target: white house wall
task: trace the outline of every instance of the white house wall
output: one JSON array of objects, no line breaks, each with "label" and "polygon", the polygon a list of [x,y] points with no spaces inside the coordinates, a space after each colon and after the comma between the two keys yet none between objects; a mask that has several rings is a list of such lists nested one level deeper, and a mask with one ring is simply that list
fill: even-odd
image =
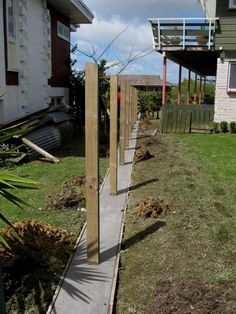
[{"label": "white house wall", "polygon": [[[4,45],[2,44],[0,44],[0,86],[0,96],[5,90],[6,92],[5,79],[5,58]],[[6,94],[4,97],[0,98],[0,122],[1,124],[4,112],[4,99],[6,98]],[[3,20],[1,17],[0,22],[0,43],[3,43],[4,41],[4,31]],[[4,1],[0,0],[0,15],[2,18],[3,14],[3,2]]]},{"label": "white house wall", "polygon": [[[215,105],[215,115],[214,119],[216,122],[227,121],[227,122],[236,121],[236,95],[234,94],[228,94],[227,91],[228,81],[229,63],[229,59],[222,60],[218,57],[217,64],[217,73],[216,82]],[[235,58],[231,60],[236,60],[236,55],[235,53]]]},{"label": "white house wall", "polygon": [[[19,86],[6,86],[5,69],[4,39],[3,26],[3,19],[0,20],[0,95],[2,90],[7,91],[2,100],[0,98],[0,124],[2,124],[15,120],[24,116],[44,109],[48,107],[50,102],[50,97],[64,97],[63,100],[67,104],[69,100],[68,95],[68,88],[51,88],[48,84],[48,80],[51,74],[51,54],[50,19],[46,4],[46,0],[17,0],[17,36],[16,40],[17,52],[17,69],[19,76]],[[0,0],[0,16],[3,16],[3,1]]]}]

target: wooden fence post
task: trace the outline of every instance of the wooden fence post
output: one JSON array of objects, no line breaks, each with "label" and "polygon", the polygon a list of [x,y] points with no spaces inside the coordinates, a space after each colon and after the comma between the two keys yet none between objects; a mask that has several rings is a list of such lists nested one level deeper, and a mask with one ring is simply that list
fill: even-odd
[{"label": "wooden fence post", "polygon": [[117,90],[118,82],[117,76],[111,76],[110,79],[110,194],[112,195],[116,195],[117,193],[117,145],[117,140],[118,120],[118,111],[117,94],[118,88]]},{"label": "wooden fence post", "polygon": [[130,84],[129,91],[129,120],[128,118],[129,124],[129,139],[131,138],[132,126],[132,107],[133,103],[132,92],[133,87]]},{"label": "wooden fence post", "polygon": [[89,264],[99,264],[100,252],[99,207],[99,148],[98,150],[99,142],[99,129],[98,125],[99,117],[98,72],[98,66],[95,64],[87,63],[85,69],[85,124],[86,150],[86,197],[87,219],[87,255]]},{"label": "wooden fence post", "polygon": [[126,84],[125,91],[125,149],[128,145],[129,141],[129,112],[130,96],[130,86],[127,82]]},{"label": "wooden fence post", "polygon": [[120,164],[124,164],[125,160],[125,96],[125,82],[121,81],[120,86]]}]

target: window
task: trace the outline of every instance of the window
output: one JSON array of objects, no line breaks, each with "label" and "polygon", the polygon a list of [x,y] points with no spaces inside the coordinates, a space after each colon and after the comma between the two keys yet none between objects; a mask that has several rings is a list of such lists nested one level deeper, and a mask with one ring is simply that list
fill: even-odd
[{"label": "window", "polygon": [[58,20],[57,25],[57,34],[59,37],[68,41],[70,41],[70,29],[66,26],[60,22]]},{"label": "window", "polygon": [[15,5],[14,0],[8,0],[7,3],[7,22],[8,36],[11,38],[15,39],[15,9]]},{"label": "window", "polygon": [[229,70],[228,87],[228,92],[235,92],[236,94],[236,63],[230,63],[229,66]]},{"label": "window", "polygon": [[236,9],[236,0],[229,0],[229,8],[232,9]]}]

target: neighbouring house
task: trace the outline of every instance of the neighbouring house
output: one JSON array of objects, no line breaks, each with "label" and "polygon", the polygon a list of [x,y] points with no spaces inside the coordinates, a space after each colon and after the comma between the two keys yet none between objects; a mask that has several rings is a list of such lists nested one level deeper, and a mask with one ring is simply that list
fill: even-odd
[{"label": "neighbouring house", "polygon": [[92,13],[84,3],[80,0],[0,0],[0,101],[0,125],[4,125],[10,122],[45,109],[52,105],[63,103],[68,105],[69,99],[68,71],[70,63],[70,33],[76,30],[80,24],[92,23],[94,17]]},{"label": "neighbouring house", "polygon": [[[200,91],[202,88],[204,77],[211,76],[216,76],[215,107],[214,119],[216,122],[225,121],[236,121],[236,0],[200,0],[205,14],[205,18],[201,17],[197,18],[158,18],[150,19],[152,27],[155,45],[155,49],[159,52],[163,54],[163,65],[166,69],[166,60],[169,59],[180,65],[180,79],[182,66],[189,69],[189,80],[191,77],[191,73],[195,72],[195,80],[198,76],[200,83]],[[181,93],[178,98],[181,102]]]},{"label": "neighbouring house", "polygon": [[[162,90],[162,85],[163,83],[159,75],[119,75],[118,77],[118,81],[119,85],[122,81],[128,83],[136,88],[140,91],[155,92],[161,92]],[[169,82],[166,82],[166,85],[167,89],[170,89],[175,85]]]}]

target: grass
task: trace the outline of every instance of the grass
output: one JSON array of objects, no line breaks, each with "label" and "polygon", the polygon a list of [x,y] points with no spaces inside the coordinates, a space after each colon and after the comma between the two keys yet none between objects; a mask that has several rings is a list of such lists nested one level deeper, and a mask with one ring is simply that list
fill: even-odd
[{"label": "grass", "polygon": [[[77,138],[73,139],[59,151],[55,155],[60,157],[60,162],[56,164],[38,161],[29,162],[19,166],[8,169],[6,170],[18,175],[36,180],[41,184],[38,190],[20,190],[15,192],[15,195],[20,197],[31,205],[29,208],[21,209],[5,200],[1,198],[0,203],[1,212],[12,222],[14,222],[29,219],[33,219],[42,222],[65,228],[77,236],[80,229],[81,220],[84,219],[83,214],[76,210],[69,210],[67,211],[47,209],[44,201],[46,196],[51,195],[59,191],[65,181],[73,177],[78,176],[83,173],[85,169],[84,146],[83,138]],[[104,177],[108,166],[108,160],[104,158],[100,160],[100,175]],[[0,227],[4,226],[3,222],[0,221]]]},{"label": "grass", "polygon": [[[235,188],[236,150],[235,145],[236,137],[232,134],[202,135],[195,134],[191,135],[157,134],[158,144],[149,147],[150,152],[154,154],[155,158],[135,164],[132,180],[132,184],[139,188],[132,190],[129,207],[126,218],[126,225],[124,238],[116,312],[120,314],[127,313],[147,313],[158,294],[156,288],[160,280],[169,280],[178,283],[189,278],[197,278],[207,285],[218,286],[222,287],[225,292],[231,293],[235,292],[236,272],[236,197]],[[134,205],[149,196],[162,199],[171,207],[171,213],[163,221],[151,218],[145,219],[137,218]],[[236,306],[235,301],[228,304],[229,308]],[[146,139],[140,139],[139,143],[145,143]]]}]

